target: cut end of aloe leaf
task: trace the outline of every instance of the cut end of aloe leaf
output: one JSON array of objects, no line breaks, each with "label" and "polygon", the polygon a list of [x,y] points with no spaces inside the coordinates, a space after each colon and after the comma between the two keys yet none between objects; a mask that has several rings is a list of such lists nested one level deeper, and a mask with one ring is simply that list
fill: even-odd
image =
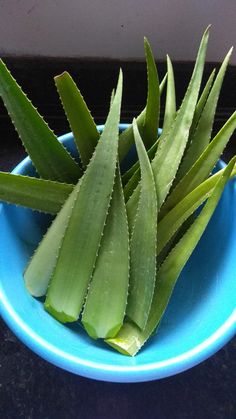
[{"label": "cut end of aloe leaf", "polygon": [[46,271],[43,271],[43,265],[39,266],[37,262],[38,257],[34,255],[30,262],[26,268],[23,274],[25,286],[27,290],[32,296],[37,298],[45,295],[48,287],[48,281],[49,283],[48,277],[49,277],[51,273],[50,266],[48,265]]},{"label": "cut end of aloe leaf", "polygon": [[107,329],[104,324],[99,325],[97,323],[96,326],[82,320],[83,325],[86,331],[91,338],[96,339],[102,338],[103,339],[114,338],[119,331],[122,326],[122,323],[120,323],[112,328],[112,329],[107,330]]},{"label": "cut end of aloe leaf", "polygon": [[69,77],[69,73],[67,71],[63,71],[62,73],[55,76],[54,79],[54,80],[58,80],[59,79],[63,76],[68,75]]},{"label": "cut end of aloe leaf", "polygon": [[98,336],[94,327],[90,324],[86,322],[82,321],[82,323],[86,331],[90,337],[96,340],[97,338],[98,340]]},{"label": "cut end of aloe leaf", "polygon": [[132,352],[130,349],[131,348],[126,348],[126,342],[118,339],[108,339],[107,338],[106,343],[118,352],[122,354],[123,355],[130,356],[134,356],[136,353],[137,352],[133,353]]},{"label": "cut end of aloe leaf", "polygon": [[135,356],[129,353],[129,352],[122,348],[122,342],[121,345],[117,345],[116,343],[112,342],[112,340],[106,340],[106,343],[118,352],[122,354],[122,355],[131,356]]},{"label": "cut end of aloe leaf", "polygon": [[41,297],[45,295],[45,290],[40,284],[38,288],[35,284],[34,278],[32,282],[31,277],[29,278],[27,274],[25,273],[24,272],[25,286],[27,290],[30,294],[31,296],[36,297],[36,298]]},{"label": "cut end of aloe leaf", "polygon": [[47,298],[44,304],[44,306],[47,312],[52,315],[55,319],[62,323],[73,322],[74,322],[78,319],[76,317],[68,315],[62,311],[60,312],[53,307],[49,299]]},{"label": "cut end of aloe leaf", "polygon": [[113,338],[104,340],[106,343],[122,354],[129,356],[134,356],[138,353],[142,346],[144,342],[143,335],[139,328],[132,322],[126,321],[125,322],[117,335]]},{"label": "cut end of aloe leaf", "polygon": [[143,307],[140,308],[140,315],[138,312],[136,307],[133,308],[130,303],[130,305],[128,305],[126,315],[127,320],[134,323],[141,331],[145,329],[146,324],[148,320],[148,316],[150,309],[145,313],[143,313]]}]

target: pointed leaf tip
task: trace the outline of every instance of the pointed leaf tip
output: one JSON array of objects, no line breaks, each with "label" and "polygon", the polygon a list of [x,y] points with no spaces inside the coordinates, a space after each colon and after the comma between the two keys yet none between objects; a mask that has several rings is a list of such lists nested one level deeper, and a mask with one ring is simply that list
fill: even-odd
[{"label": "pointed leaf tip", "polygon": [[145,49],[148,48],[150,49],[151,47],[150,48],[150,43],[147,37],[145,35],[144,37],[144,45]]},{"label": "pointed leaf tip", "polygon": [[122,82],[123,78],[123,71],[121,67],[119,70],[119,80],[121,80]]},{"label": "pointed leaf tip", "polygon": [[64,71],[61,75],[55,77],[54,79],[56,87],[58,93],[67,119],[74,137],[75,143],[78,150],[81,161],[84,168],[87,166],[93,153],[99,138],[99,134],[96,125],[92,116],[80,91],[75,82],[68,72]]},{"label": "pointed leaf tip", "polygon": [[212,26],[212,24],[209,24],[206,28],[204,32],[204,34],[210,33],[209,32]]},{"label": "pointed leaf tip", "polygon": [[231,56],[234,49],[234,46],[232,46],[229,50],[228,54]]}]

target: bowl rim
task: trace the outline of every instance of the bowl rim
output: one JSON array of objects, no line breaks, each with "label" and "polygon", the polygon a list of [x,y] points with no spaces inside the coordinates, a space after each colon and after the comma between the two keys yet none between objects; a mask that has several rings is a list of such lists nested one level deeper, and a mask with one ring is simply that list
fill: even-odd
[{"label": "bowl rim", "polygon": [[119,382],[141,382],[154,380],[171,376],[184,371],[196,365],[205,360],[216,352],[231,339],[236,331],[236,312],[235,308],[224,324],[211,335],[197,346],[179,355],[164,361],[153,362],[143,365],[122,366],[110,365],[84,360],[78,356],[70,355],[50,344],[43,339],[18,316],[5,298],[0,289],[0,298],[1,302],[4,306],[5,310],[3,311],[1,306],[1,314],[6,323],[18,338],[37,354],[47,361],[70,372],[86,377],[104,381]]},{"label": "bowl rim", "polygon": [[[104,381],[119,382],[139,382],[155,380],[177,374],[194,366],[205,360],[216,352],[221,348],[233,337],[236,332],[236,307],[232,312],[225,322],[213,333],[198,345],[183,353],[163,361],[152,362],[142,365],[118,366],[84,360],[78,356],[70,355],[49,343],[42,338],[18,316],[4,294],[0,283],[0,314],[6,323],[16,336],[37,354],[47,361],[61,368],[76,374],[86,377]],[[11,173],[19,173],[30,162],[30,158],[26,156],[14,169]],[[68,140],[73,137],[72,133],[67,133],[57,138],[61,141]],[[127,128],[128,124],[120,124],[121,129]],[[225,167],[225,163],[220,159],[220,167]],[[102,129],[103,125],[99,125],[97,129]],[[0,213],[3,204],[0,203]]]}]

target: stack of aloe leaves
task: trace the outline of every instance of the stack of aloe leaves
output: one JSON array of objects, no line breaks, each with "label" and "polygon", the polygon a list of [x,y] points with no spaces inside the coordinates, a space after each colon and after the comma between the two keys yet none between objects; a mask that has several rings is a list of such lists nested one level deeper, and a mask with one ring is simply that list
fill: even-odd
[{"label": "stack of aloe leaves", "polygon": [[[177,279],[201,237],[217,205],[227,181],[236,174],[235,156],[223,170],[211,174],[216,164],[236,127],[236,111],[229,119],[213,139],[212,132],[216,108],[222,84],[232,49],[227,54],[217,74],[213,71],[206,84],[202,88],[202,79],[209,32],[208,27],[202,38],[192,76],[180,108],[176,110],[174,75],[171,60],[167,55],[167,75],[160,84],[154,58],[148,40],[144,42],[147,66],[147,99],[146,106],[129,127],[120,133],[119,129],[122,93],[122,72],[120,71],[117,87],[112,93],[109,113],[103,131],[99,132],[81,94],[72,78],[67,72],[55,77],[55,83],[81,159],[76,162],[57,138],[19,87],[2,61],[0,63],[0,94],[25,148],[38,174],[39,178],[0,172],[0,200],[56,215],[25,269],[24,278],[27,290],[34,297],[45,297],[44,308],[61,323],[80,321],[91,338],[102,338],[108,344],[123,354],[134,356],[158,327],[169,301]],[[121,173],[120,165],[132,146],[137,148],[137,160],[125,173]],[[161,133],[158,137],[160,98],[166,88],[164,120]]]}]

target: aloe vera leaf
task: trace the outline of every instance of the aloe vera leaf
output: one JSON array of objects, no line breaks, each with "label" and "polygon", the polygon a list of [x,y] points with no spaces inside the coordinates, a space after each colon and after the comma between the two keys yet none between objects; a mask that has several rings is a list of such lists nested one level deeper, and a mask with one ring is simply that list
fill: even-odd
[{"label": "aloe vera leaf", "polygon": [[176,105],[175,88],[175,84],[173,68],[171,60],[169,56],[167,54],[167,88],[166,99],[164,117],[163,125],[162,130],[162,135],[163,135],[167,134],[170,129],[176,115]]},{"label": "aloe vera leaf", "polygon": [[62,104],[73,134],[83,166],[86,167],[92,155],[98,141],[100,135],[97,129],[94,121],[80,92],[73,79],[68,72],[64,72],[60,75],[55,77],[54,79]]},{"label": "aloe vera leaf", "polygon": [[[168,132],[174,120],[176,113],[175,87],[174,76],[172,64],[168,55],[167,57],[167,90],[164,121],[162,132],[160,138]],[[136,162],[130,169],[130,170],[125,173],[122,179],[125,184],[124,192],[126,203],[132,194],[138,183],[140,179],[140,171],[139,162]],[[148,155],[151,161],[155,156],[158,145],[159,140],[158,138],[148,151]]]},{"label": "aloe vera leaf", "polygon": [[[127,202],[132,194],[134,190],[137,186],[140,180],[140,168],[139,161],[137,161],[135,165],[136,165],[136,170],[134,170],[132,175],[125,186],[124,187],[124,192],[125,202]],[[151,148],[147,152],[149,160],[152,160],[154,157],[155,156],[158,145],[158,141],[159,139],[158,138]],[[135,166],[133,165],[131,169],[133,168],[133,170]]]},{"label": "aloe vera leaf", "polygon": [[159,214],[159,219],[162,219],[164,215],[180,201],[185,196],[201,183],[201,182],[207,178],[214,167],[228,142],[232,134],[236,128],[236,112],[234,112],[228,120],[201,155],[184,177],[180,181],[177,185],[172,191],[169,195],[166,201],[162,207]]},{"label": "aloe vera leaf", "polygon": [[[183,224],[194,212],[211,194],[215,186],[219,179],[222,175],[225,169],[222,169],[216,173],[203,182],[193,190],[187,195],[159,221],[158,226],[157,256],[159,255],[169,241]],[[235,165],[229,178],[233,178],[236,174],[236,167]]]},{"label": "aloe vera leaf", "polygon": [[159,85],[160,96],[160,98],[162,94],[166,85],[167,79],[167,73],[166,73]]},{"label": "aloe vera leaf", "polygon": [[70,218],[74,202],[77,195],[80,184],[79,181],[71,193],[63,206],[50,226],[46,234],[43,238],[26,268],[24,273],[25,285],[30,294],[36,297],[45,296],[51,276],[55,267],[61,243],[64,236],[69,219]]},{"label": "aloe vera leaf", "polygon": [[229,164],[226,170],[224,170],[222,175],[215,186],[214,190],[204,206],[201,212],[188,230],[173,249],[158,270],[155,289],[150,314],[145,328],[142,332],[135,324],[126,321],[115,338],[107,339],[106,342],[118,351],[124,354],[134,356],[140,349],[151,335],[158,325],[163,315],[169,301],[176,282],[184,266],[191,255],[202,235],[217,205],[234,164],[235,164],[235,157]]},{"label": "aloe vera leaf", "polygon": [[173,123],[169,132],[160,138],[159,144],[156,155],[152,162],[152,166],[155,180],[158,198],[161,206],[169,191],[176,174],[186,146],[197,100],[201,82],[203,72],[205,57],[209,34],[209,29],[208,27],[203,36],[198,53],[192,77],[190,81],[189,85],[181,106]]},{"label": "aloe vera leaf", "polygon": [[202,112],[206,103],[213,81],[215,74],[215,69],[213,69],[213,70],[209,77],[201,95],[196,106],[191,126],[189,133],[189,137],[188,140],[182,160],[179,167],[175,178],[172,185],[172,190],[177,185],[182,175],[181,176],[182,169],[182,165],[187,154],[198,123]]},{"label": "aloe vera leaf", "polygon": [[42,178],[64,182],[72,183],[76,183],[81,174],[81,169],[57,138],[23,92],[12,76],[2,60],[0,60],[0,94],[21,140],[37,171]]},{"label": "aloe vera leaf", "polygon": [[[120,135],[119,142],[119,158],[120,162],[122,161],[127,154],[134,142],[133,129],[131,124],[130,126],[123,131]],[[146,106],[138,116],[137,119],[138,128],[141,130],[145,122]],[[159,87],[160,97],[163,92],[166,83],[167,77],[167,75],[165,75]]]},{"label": "aloe vera leaf", "polygon": [[177,174],[176,183],[185,175],[207,146],[209,144],[213,125],[215,112],[218,101],[219,96],[225,73],[230,57],[232,53],[232,48],[231,48],[224,60],[218,73],[208,97],[205,105],[192,138],[189,139],[190,143],[187,151],[182,161]]},{"label": "aloe vera leaf", "polygon": [[10,203],[26,207],[43,212],[53,214],[57,214],[73,189],[74,185],[58,182],[35,178],[3,172],[0,172],[0,200]]},{"label": "aloe vera leaf", "polygon": [[139,199],[140,193],[140,182],[126,203],[126,207],[128,222],[129,227],[130,231],[132,231],[134,226],[135,218],[138,206]]},{"label": "aloe vera leaf", "polygon": [[122,326],[126,307],[128,291],[129,267],[129,235],[125,205],[119,170],[117,169],[115,184],[111,202],[97,259],[91,283],[90,284],[82,317],[82,322],[89,335],[93,338],[103,338],[114,337]]},{"label": "aloe vera leaf", "polygon": [[[181,106],[173,123],[170,130],[167,134],[160,137],[156,155],[155,156],[151,163],[155,181],[159,205],[162,205],[169,191],[177,171],[187,143],[189,130],[191,126],[203,72],[205,57],[209,34],[209,26],[203,35],[192,76],[186,93]],[[129,199],[126,205],[128,219],[129,225],[133,225],[135,215],[140,191],[140,185],[138,185]]]},{"label": "aloe vera leaf", "polygon": [[[131,167],[131,168],[126,171],[122,176],[122,181],[123,185],[127,186],[129,181],[133,176],[136,171],[137,172],[139,172],[135,175],[140,179],[140,168],[139,161],[136,161]],[[151,160],[154,158],[158,145],[159,138],[158,138],[155,143],[151,146],[147,152],[150,161]],[[133,193],[133,188],[128,188],[128,186],[126,187],[131,190]]]},{"label": "aloe vera leaf", "polygon": [[[74,186],[69,184],[63,184],[63,183],[28,177],[4,172],[0,172],[0,200],[9,203],[27,207],[39,211],[52,214],[57,214],[74,188]],[[236,166],[231,175],[233,178],[236,174]],[[209,179],[210,182],[216,175],[212,175]],[[31,200],[32,196],[34,200]]]},{"label": "aloe vera leaf", "polygon": [[147,66],[148,88],[147,101],[146,105],[145,118],[144,123],[142,129],[142,139],[147,150],[156,142],[157,136],[157,132],[159,124],[160,108],[160,101],[159,80],[156,66],[154,57],[148,40],[144,37],[144,43],[145,51]]},{"label": "aloe vera leaf", "polygon": [[114,99],[115,93],[115,89],[112,89],[110,100],[110,109],[111,107]]},{"label": "aloe vera leaf", "polygon": [[62,322],[73,321],[78,319],[94,267],[106,219],[111,196],[114,183],[118,150],[119,126],[120,112],[122,92],[122,72],[120,72],[118,84],[114,100],[103,131],[94,153],[84,174],[74,202],[72,210],[60,248],[56,265],[49,286],[45,303],[45,307],[54,317]]},{"label": "aloe vera leaf", "polygon": [[133,193],[140,181],[141,174],[140,170],[140,166],[138,166],[138,167],[131,177],[128,182],[125,186],[124,189],[124,193],[125,201],[126,203],[130,200],[129,199]]},{"label": "aloe vera leaf", "polygon": [[212,85],[215,75],[215,70],[214,68],[212,72],[210,75],[204,88],[196,106],[192,123],[189,134],[189,138],[192,138],[193,134],[195,131],[201,115],[207,100],[209,93],[211,89]]},{"label": "aloe vera leaf", "polygon": [[136,121],[134,120],[133,125],[135,142],[141,167],[141,186],[139,202],[131,237],[130,246],[130,281],[128,301],[126,312],[127,316],[142,329],[145,327],[150,309],[154,290],[156,274],[156,245],[157,223],[157,199],[154,180],[150,162],[147,155],[145,148],[139,133]]}]

